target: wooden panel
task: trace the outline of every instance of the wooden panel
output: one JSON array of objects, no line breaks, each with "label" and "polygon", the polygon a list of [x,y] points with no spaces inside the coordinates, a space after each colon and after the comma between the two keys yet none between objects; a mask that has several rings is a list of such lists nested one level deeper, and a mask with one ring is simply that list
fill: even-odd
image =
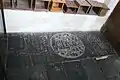
[{"label": "wooden panel", "polygon": [[22,9],[30,9],[29,2],[29,0],[17,0],[17,7],[15,8]]},{"label": "wooden panel", "polygon": [[64,7],[65,0],[52,0],[51,11],[56,12],[62,11],[63,9],[63,5]]},{"label": "wooden panel", "polygon": [[79,7],[75,2],[76,1],[66,1],[66,3],[64,7],[64,9],[65,13],[76,14],[78,10],[78,6]]},{"label": "wooden panel", "polygon": [[89,14],[94,15],[105,16],[105,15],[109,9],[106,4],[95,1],[89,0],[87,0],[91,5],[92,6],[90,10]]},{"label": "wooden panel", "polygon": [[77,14],[84,14],[88,13],[89,10],[91,6],[86,0],[75,0],[75,1],[79,6],[79,10],[78,8]]},{"label": "wooden panel", "polygon": [[10,0],[3,0],[3,4],[4,8],[12,8],[12,1]]},{"label": "wooden panel", "polygon": [[45,11],[49,11],[49,4],[51,0],[36,0],[35,5],[35,9],[33,10]]}]

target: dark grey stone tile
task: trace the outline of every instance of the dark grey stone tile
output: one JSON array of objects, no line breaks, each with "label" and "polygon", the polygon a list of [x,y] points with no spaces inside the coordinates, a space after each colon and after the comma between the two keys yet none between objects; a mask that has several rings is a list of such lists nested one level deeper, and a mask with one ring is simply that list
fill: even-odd
[{"label": "dark grey stone tile", "polygon": [[88,80],[88,76],[85,70],[81,64],[80,62],[66,62],[65,64],[64,62],[64,67],[67,79],[68,80],[81,80],[79,79],[84,80]]},{"label": "dark grey stone tile", "polygon": [[7,51],[7,39],[6,35],[2,34],[0,34],[0,56],[6,55]]},{"label": "dark grey stone tile", "polygon": [[4,65],[2,61],[1,56],[0,57],[0,80],[4,80],[5,75],[4,66],[2,65]]},{"label": "dark grey stone tile", "polygon": [[47,35],[43,33],[38,33],[40,34],[36,33],[23,33],[17,34],[13,33],[12,35],[12,33],[8,35],[8,50],[13,52],[17,52],[17,54],[22,55],[37,55],[46,54],[48,50],[48,46]]},{"label": "dark grey stone tile", "polygon": [[57,63],[50,63],[47,65],[47,69],[48,77],[50,80],[57,80],[55,79],[64,80],[81,80],[79,79],[84,80],[106,80],[105,75],[104,77],[103,73],[100,68],[96,61],[91,59],[85,59],[87,60],[75,61],[71,62]]},{"label": "dark grey stone tile", "polygon": [[8,55],[7,60],[7,68],[13,68],[11,69],[18,68],[26,68],[30,66],[32,66],[31,60],[30,60],[29,56],[20,56],[12,55]]},{"label": "dark grey stone tile", "polygon": [[101,60],[98,62],[100,67],[101,67],[103,72],[106,77],[108,77],[119,76],[120,72],[120,58],[119,58],[116,56],[113,56],[109,57],[107,59],[103,60]]},{"label": "dark grey stone tile", "polygon": [[18,34],[9,34],[8,37],[8,51],[19,51],[20,49],[20,43],[21,45],[20,40],[20,35]]},{"label": "dark grey stone tile", "polygon": [[44,55],[31,55],[30,58],[31,56],[32,63],[33,65],[46,64],[47,63],[46,56]]},{"label": "dark grey stone tile", "polygon": [[55,63],[57,64],[53,63],[49,63],[46,68],[47,68],[48,79],[51,80],[67,80],[63,67],[64,66],[60,63]]},{"label": "dark grey stone tile", "polygon": [[82,60],[81,63],[88,76],[88,80],[106,80],[105,76],[104,76],[102,71],[101,71],[99,66],[96,61],[91,59],[86,59],[88,60]]},{"label": "dark grey stone tile", "polygon": [[[86,42],[86,48],[89,50],[91,50],[91,53],[94,54],[89,57],[99,57],[108,55],[112,55],[117,54],[115,50],[114,50],[112,46],[109,42],[103,35],[102,33],[98,32],[89,32],[85,33],[85,35],[81,36],[80,36],[82,40],[82,42],[83,40],[85,44]],[[83,32],[82,34],[84,34]]]},{"label": "dark grey stone tile", "polygon": [[46,72],[44,65],[40,64],[42,65],[39,65],[27,68],[21,69],[8,69],[7,72],[7,76],[8,80],[48,80]]},{"label": "dark grey stone tile", "polygon": [[[119,77],[120,70],[118,66],[119,66],[119,59],[114,58],[110,58],[103,60],[97,61],[92,59],[98,57],[110,55],[112,56],[116,55],[116,53],[109,42],[104,37],[100,32],[58,32],[52,33],[54,32],[50,33],[22,33],[18,34],[14,33],[8,34],[8,48],[7,65],[7,69],[6,73],[7,73],[8,80],[48,80],[46,79],[55,80],[76,80],[80,79],[85,80],[105,80],[110,77],[116,76]],[[47,73],[46,75],[46,71],[47,69]],[[119,80],[119,78],[115,79]],[[1,36],[0,39],[2,39]],[[4,38],[3,41],[5,41]],[[46,66],[43,65],[47,64],[46,65]]]},{"label": "dark grey stone tile", "polygon": [[107,80],[120,80],[120,77],[116,76],[112,77],[107,78]]}]

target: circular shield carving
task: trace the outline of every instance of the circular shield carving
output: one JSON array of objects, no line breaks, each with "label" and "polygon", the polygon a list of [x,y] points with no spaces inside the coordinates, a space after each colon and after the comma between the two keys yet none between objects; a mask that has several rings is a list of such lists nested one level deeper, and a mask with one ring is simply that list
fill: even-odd
[{"label": "circular shield carving", "polygon": [[82,41],[76,36],[70,33],[56,33],[58,34],[54,34],[51,38],[50,41],[50,45],[54,52],[60,56],[64,57],[65,58],[76,58],[81,56],[81,54],[82,56],[85,51],[85,47]]}]

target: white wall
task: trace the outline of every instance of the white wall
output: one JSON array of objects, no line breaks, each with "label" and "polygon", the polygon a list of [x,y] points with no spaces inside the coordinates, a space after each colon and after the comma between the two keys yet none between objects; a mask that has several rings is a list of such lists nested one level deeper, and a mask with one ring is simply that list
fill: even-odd
[{"label": "white wall", "polygon": [[119,0],[111,0],[109,1],[105,1],[105,2],[108,6],[110,9],[110,10],[105,17],[101,17],[92,15],[82,15],[66,14],[61,13],[45,12],[41,12],[27,11],[11,10],[5,10],[5,16],[7,27],[7,32],[37,32],[48,32],[65,31],[99,31],[102,26],[105,22],[113,10],[115,6]]},{"label": "white wall", "polygon": [[0,33],[4,33],[3,22],[2,24],[2,19],[1,10],[0,13]]},{"label": "white wall", "polygon": [[[94,25],[97,26],[99,26],[100,29],[102,26],[106,21],[114,9],[117,4],[119,0],[105,0],[104,2],[107,6],[108,4],[108,6],[110,9],[106,15],[107,16],[101,17],[97,17],[95,22],[96,22]],[[95,24],[97,23],[97,25]]]}]

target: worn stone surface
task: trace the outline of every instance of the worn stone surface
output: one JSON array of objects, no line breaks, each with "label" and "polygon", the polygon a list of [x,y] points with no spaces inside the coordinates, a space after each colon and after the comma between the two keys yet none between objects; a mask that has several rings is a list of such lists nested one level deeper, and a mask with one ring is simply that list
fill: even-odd
[{"label": "worn stone surface", "polygon": [[[119,65],[119,61],[118,57],[114,57],[116,56],[116,52],[112,47],[111,45],[106,39],[100,32],[53,32],[51,33],[14,33],[8,34],[6,38],[4,38],[6,39],[0,38],[2,40],[7,42],[3,43],[8,47],[3,46],[4,49],[6,49],[6,53],[4,52],[4,62],[5,66],[4,64],[6,74],[6,78],[9,80],[57,80],[55,79],[64,80],[77,80],[81,79],[86,80],[105,80],[116,76],[119,77],[119,67],[115,67]],[[104,56],[113,56],[113,58],[109,57],[107,59],[103,60],[96,61],[95,58],[103,57]],[[107,68],[109,64],[110,68]],[[114,66],[113,63],[111,63],[114,62]]]}]

